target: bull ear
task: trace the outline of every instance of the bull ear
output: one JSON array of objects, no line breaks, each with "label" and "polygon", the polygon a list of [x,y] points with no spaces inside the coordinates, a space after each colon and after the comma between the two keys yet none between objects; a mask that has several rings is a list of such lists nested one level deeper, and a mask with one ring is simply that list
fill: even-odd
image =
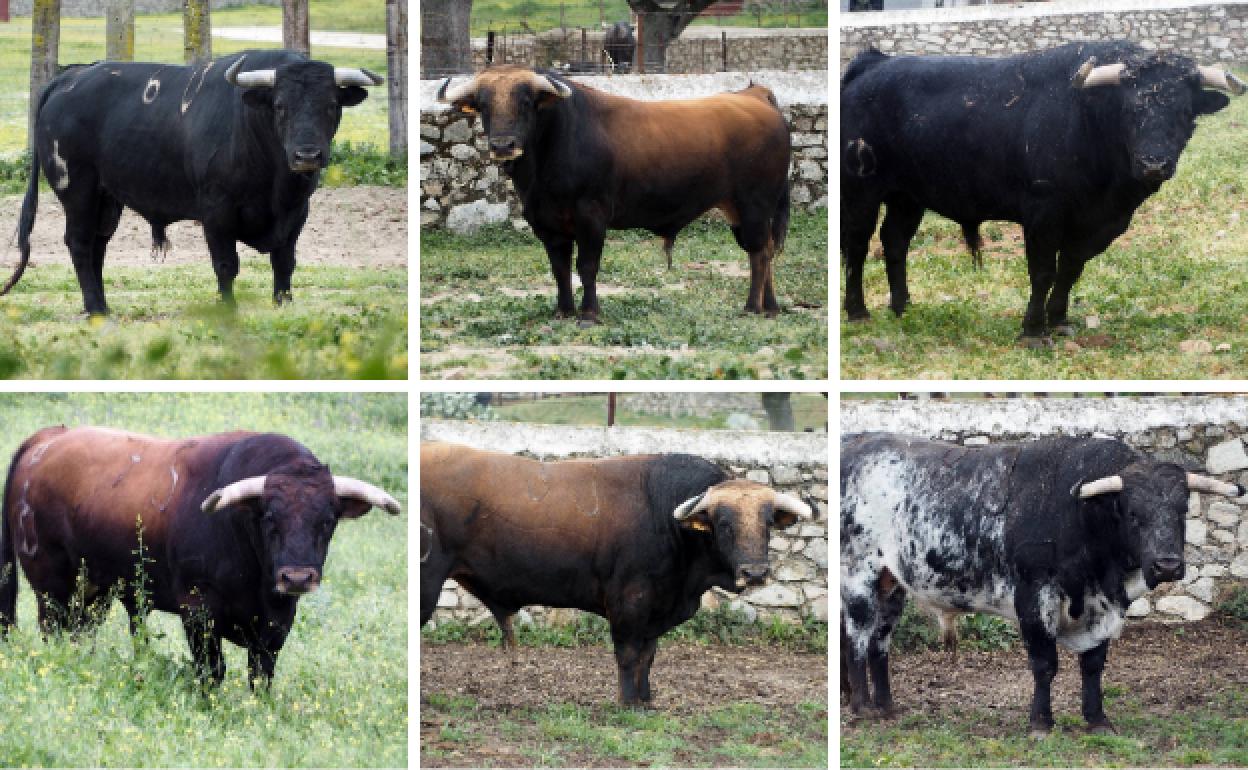
[{"label": "bull ear", "polygon": [[352,85],[338,88],[339,102],[342,107],[353,107],[364,101],[368,96],[368,91],[364,88]]},{"label": "bull ear", "polygon": [[401,510],[399,503],[387,493],[375,486],[353,478],[335,475],[333,478],[336,492],[340,502],[342,518],[357,518],[364,515],[374,506],[380,508],[393,515],[399,514]]},{"label": "bull ear", "polygon": [[800,520],[813,520],[813,511],[809,505],[792,495],[781,493],[776,493],[773,505],[774,512],[773,517],[774,526],[783,529],[794,525]]},{"label": "bull ear", "polygon": [[1198,115],[1204,115],[1216,113],[1229,105],[1230,99],[1225,93],[1200,89],[1196,93],[1193,103],[1194,112]]}]

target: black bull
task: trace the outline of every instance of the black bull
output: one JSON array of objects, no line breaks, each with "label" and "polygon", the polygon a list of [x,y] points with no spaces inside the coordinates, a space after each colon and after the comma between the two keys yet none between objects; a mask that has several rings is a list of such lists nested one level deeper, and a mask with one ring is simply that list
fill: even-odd
[{"label": "black bull", "polygon": [[881,205],[887,209],[880,231],[893,311],[900,316],[909,301],[905,257],[926,209],[961,223],[972,251],[978,256],[978,225],[990,219],[1021,223],[1032,290],[1021,329],[1025,345],[1048,344],[1047,332],[1074,333],[1067,315],[1070,292],[1088,261],[1106,249],[1127,228],[1136,209],[1171,176],[1199,117],[1226,107],[1228,98],[1207,88],[1241,94],[1245,86],[1231,75],[1172,53],[1150,53],[1132,42],[1072,43],[1051,50],[997,59],[968,57],[890,57],[872,49],[855,57],[843,76],[841,94],[841,248],[846,267],[845,309],[851,321],[868,318],[862,287],[864,264]]},{"label": "black bull", "polygon": [[154,253],[168,249],[165,226],[180,220],[201,221],[223,301],[233,303],[232,285],[239,270],[237,241],[269,254],[274,277],[273,299],[279,303],[290,300],[296,243],[308,214],[308,202],[326,165],[343,108],[359,104],[382,78],[365,70],[335,67],[290,51],[252,51],[192,67],[145,63],[102,62],[68,68],[41,91],[34,127],[34,148],[29,182],[19,221],[20,262],[0,294],[7,293],[19,279],[30,259],[30,233],[34,225],[40,169],[66,210],[65,237],[88,314],[107,314],[102,275],[105,252],[125,206],[135,211],[152,226]]},{"label": "black bull", "polygon": [[[1079,653],[1082,678],[1082,712],[1091,730],[1111,729],[1102,705],[1101,679],[1110,641],[1121,633],[1128,604],[1151,588],[1184,577],[1184,529],[1190,490],[1240,497],[1244,488],[1183,470],[1175,464],[1153,461],[1116,440],[1061,438],[977,448],[888,434],[844,435],[841,445],[841,570],[843,664],[852,713],[892,711],[888,666],[889,643],[907,596],[944,612],[985,612],[1018,621],[1035,682],[1029,722],[1034,733],[1045,733],[1053,727],[1050,687],[1058,668],[1057,644]],[[868,697],[868,669],[876,690]]]}]

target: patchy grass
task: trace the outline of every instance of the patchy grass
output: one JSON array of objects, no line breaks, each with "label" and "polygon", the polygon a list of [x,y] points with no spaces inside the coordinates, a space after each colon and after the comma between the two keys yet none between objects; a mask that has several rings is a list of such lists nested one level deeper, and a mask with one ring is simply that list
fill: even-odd
[{"label": "patchy grass", "polygon": [[672,271],[667,271],[658,239],[638,231],[611,231],[598,277],[603,324],[582,330],[572,321],[553,321],[555,289],[544,249],[534,235],[504,226],[485,229],[473,236],[457,236],[442,230],[421,231],[421,364],[425,378],[452,377],[566,379],[727,379],[750,378],[817,379],[827,377],[827,213],[794,213],[785,250],[775,263],[777,293],[784,312],[774,320],[741,313],[748,290],[748,261],[723,223],[704,219],[692,224],[675,243]]},{"label": "patchy grass", "polygon": [[[974,270],[955,224],[929,214],[909,251],[911,306],[900,320],[887,310],[888,289],[881,261],[867,260],[865,289],[871,321],[841,324],[841,377],[853,379],[1205,379],[1243,377],[1248,340],[1248,203],[1244,202],[1248,167],[1248,100],[1237,99],[1223,112],[1203,118],[1181,160],[1176,176],[1136,212],[1133,225],[1106,252],[1090,261],[1073,293],[1071,317],[1081,328],[1071,347],[1062,338],[1053,350],[1022,350],[1016,343],[1029,290],[1020,228],[1006,223],[988,223],[983,229],[986,242],[983,271]],[[1208,342],[1214,352],[1186,353],[1179,348],[1186,339]],[[1092,316],[1099,322],[1098,328],[1083,328]]]},{"label": "patchy grass", "polygon": [[[0,156],[15,156],[26,148],[26,129],[29,106],[29,71],[31,44],[31,17],[25,16],[0,25]],[[312,0],[309,16],[313,29],[385,33],[384,4],[378,0]],[[184,63],[181,14],[136,15],[135,60]],[[370,96],[361,105],[345,110],[337,140],[368,143],[384,148],[388,146],[387,88],[370,88]],[[104,18],[62,17],[59,60],[62,64],[91,62],[105,58]],[[213,26],[281,26],[281,7],[251,6],[211,11]],[[365,67],[385,75],[386,69],[385,50],[314,47],[312,54],[341,66]],[[281,45],[213,38],[212,47],[214,57],[247,49],[275,48]]]},{"label": "patchy grass", "polygon": [[317,265],[301,266],[294,275],[295,302],[278,308],[271,301],[271,272],[266,258],[245,259],[235,287],[238,308],[232,312],[216,299],[216,279],[209,265],[182,265],[159,269],[120,265],[106,268],[104,279],[112,313],[108,320],[84,320],[78,283],[65,255],[26,272],[19,289],[4,297],[0,326],[0,378],[82,379],[378,379],[407,377],[406,271]]},{"label": "patchy grass", "polygon": [[[4,766],[345,767],[368,766],[402,767],[408,764],[406,520],[375,513],[339,527],[330,548],[323,589],[303,599],[268,693],[252,693],[246,682],[246,654],[226,643],[228,674],[222,687],[204,694],[193,681],[185,636],[177,617],[157,612],[148,617],[149,641],[136,650],[130,639],[124,610],[116,604],[97,633],[77,639],[62,635],[45,640],[38,633],[33,596],[23,578],[19,594],[18,628],[0,643],[0,752]],[[41,427],[60,423],[108,425],[173,437],[241,428],[279,431],[295,437],[336,470],[379,483],[403,503],[407,503],[407,396],[402,394],[0,394],[0,412],[6,429],[0,436],[0,456],[8,458],[24,437]]]},{"label": "patchy grass", "polygon": [[[474,0],[470,23],[470,35],[483,38],[489,30],[515,32],[522,30],[519,22],[524,21],[532,31],[538,32],[562,26],[598,28],[600,20],[609,23],[631,19],[631,11],[626,0],[603,0],[599,3],[569,3],[562,0]],[[757,8],[758,13],[745,11],[732,16],[700,16],[692,23],[700,25],[755,27],[825,27],[829,24],[827,3],[819,0],[807,0],[799,3],[749,3],[746,7]]]},{"label": "patchy grass", "polygon": [[1125,766],[1175,767],[1197,766],[1244,766],[1248,761],[1248,722],[1242,717],[1248,710],[1248,695],[1230,691],[1220,693],[1213,702],[1176,713],[1152,714],[1139,695],[1107,690],[1106,703],[1118,731],[1118,735],[1087,735],[1079,718],[1069,714],[1057,714],[1058,728],[1042,741],[1028,738],[1014,715],[971,707],[931,715],[915,709],[894,721],[869,725],[842,725],[840,748],[841,767],[1102,767]]}]

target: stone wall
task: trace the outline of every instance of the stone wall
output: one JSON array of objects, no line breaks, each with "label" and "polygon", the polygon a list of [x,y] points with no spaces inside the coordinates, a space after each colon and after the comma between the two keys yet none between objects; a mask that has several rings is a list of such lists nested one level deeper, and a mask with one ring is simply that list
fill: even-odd
[{"label": "stone wall", "polygon": [[[457,115],[434,103],[433,94],[440,81],[423,81],[421,87],[420,142],[421,227],[445,226],[464,233],[482,225],[511,221],[518,227],[526,226],[510,180],[502,173],[498,164],[490,160],[478,118]],[[791,130],[793,152],[790,170],[792,206],[811,210],[827,207],[828,183],[826,72],[818,73],[753,73],[752,79],[773,88]],[[682,96],[698,96],[745,87],[750,76],[721,74],[714,76],[654,76],[578,77],[572,79],[611,91],[644,98],[676,98]]]},{"label": "stone wall", "polygon": [[[1243,442],[1248,436],[1248,397],[1220,397],[972,399],[944,401],[841,401],[841,431],[884,430],[975,445],[1059,435],[1114,437],[1159,460],[1174,462],[1248,487],[1248,453]],[[1248,496],[1234,500],[1207,494],[1191,493],[1186,529],[1187,574],[1181,582],[1164,584],[1132,604],[1128,615],[1167,621],[1199,620],[1210,614],[1218,602],[1237,586],[1248,586]]]},{"label": "stone wall", "polygon": [[[753,618],[776,618],[795,623],[808,616],[827,621],[828,509],[827,434],[800,433],[784,434],[746,431],[701,431],[661,429],[577,427],[485,422],[421,420],[421,440],[438,440],[549,459],[663,452],[691,452],[716,463],[739,478],[749,478],[815,502],[815,520],[774,533],[770,544],[773,578],[764,586],[749,589],[739,596],[714,589],[703,596],[703,607],[712,608],[725,604]],[[452,582],[445,584],[433,621],[450,617],[473,623],[493,622],[487,609]],[[518,622],[566,622],[576,617],[577,611],[528,607],[516,617]]]},{"label": "stone wall", "polygon": [[840,16],[840,62],[842,71],[853,56],[871,44],[890,54],[955,54],[1000,55],[1048,48],[1070,41],[1127,38],[1149,48],[1176,50],[1207,64],[1248,62],[1248,3],[1183,0],[1096,0],[1059,0],[1059,2],[1018,6],[986,6],[950,9],[844,14]]},{"label": "stone wall", "polygon": [[[726,47],[718,32],[706,35],[701,28],[692,27],[667,48],[666,74],[686,74],[731,71],[782,70],[793,71],[826,69],[829,63],[828,29],[728,29]],[[509,38],[497,44],[495,63],[519,64],[534,67],[549,67],[559,63],[579,62],[585,58],[596,66],[599,62],[603,31],[589,30],[582,45],[581,30],[569,28],[565,36],[552,31],[539,36]],[[485,39],[473,39],[473,63],[476,71],[485,67],[486,45]]]},{"label": "stone wall", "polygon": [[[106,0],[61,0],[61,14],[66,17],[103,17],[107,6]],[[182,12],[183,0],[135,0],[135,10],[137,14]],[[211,0],[211,7],[215,9],[243,5],[263,5],[280,6],[280,0]],[[10,12],[15,16],[27,16],[31,14],[32,0],[10,0]],[[140,18],[136,23],[143,23]]]}]

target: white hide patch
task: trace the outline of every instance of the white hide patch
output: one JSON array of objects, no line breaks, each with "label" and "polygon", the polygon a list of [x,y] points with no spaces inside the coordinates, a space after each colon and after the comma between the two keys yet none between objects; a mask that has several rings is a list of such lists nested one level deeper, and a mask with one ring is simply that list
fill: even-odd
[{"label": "white hide patch", "polygon": [[1083,611],[1078,619],[1072,618],[1069,612],[1071,601],[1063,596],[1061,600],[1061,613],[1057,642],[1072,652],[1081,653],[1091,649],[1107,640],[1118,638],[1123,629],[1125,621],[1125,608],[1116,606],[1108,597],[1100,593],[1085,594]]},{"label": "white hide patch", "polygon": [[56,173],[56,179],[52,180],[52,184],[55,190],[62,191],[68,188],[70,182],[67,164],[63,158],[59,155],[59,140],[53,140],[52,155],[51,159]]}]

